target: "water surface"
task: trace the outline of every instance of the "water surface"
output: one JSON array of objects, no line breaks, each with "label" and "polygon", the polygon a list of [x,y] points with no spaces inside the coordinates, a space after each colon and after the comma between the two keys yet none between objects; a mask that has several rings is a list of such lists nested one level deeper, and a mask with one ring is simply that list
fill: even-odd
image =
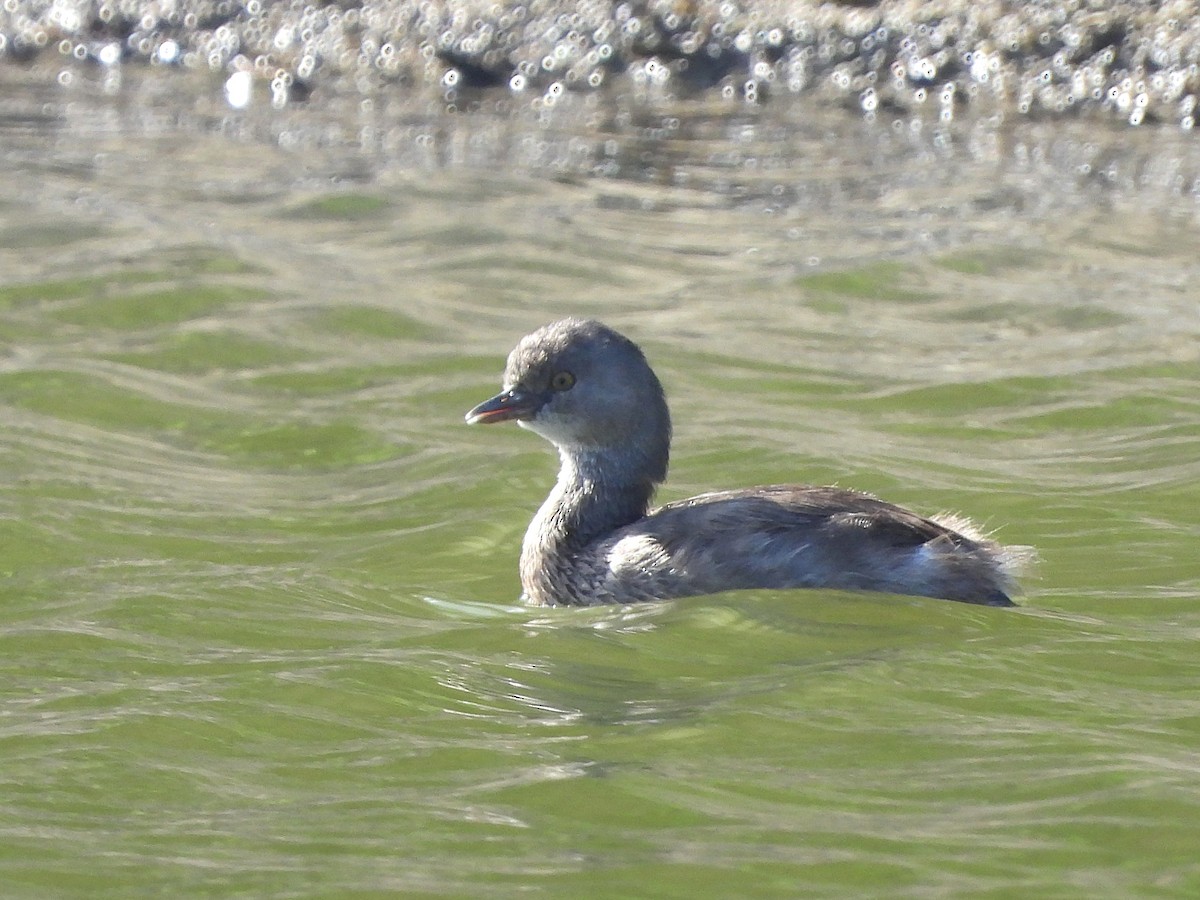
[{"label": "water surface", "polygon": [[[1200,812],[1200,564],[1200,453],[1197,149],[1187,136],[1058,123],[961,123],[953,129],[859,122],[800,110],[648,109],[620,122],[579,100],[555,117],[477,114],[432,120],[391,108],[228,113],[202,92],[182,99],[149,80],[112,96],[78,81],[68,90],[7,71],[0,132],[6,175],[0,214],[0,551],[3,793],[0,862],[7,896],[901,896],[1190,897],[1200,888],[1194,821]],[[517,605],[516,555],[524,526],[553,478],[554,458],[536,437],[516,429],[467,429],[461,413],[494,391],[507,349],[524,332],[562,314],[599,315],[641,342],[669,390],[678,429],[666,500],[713,487],[805,480],[864,488],[927,512],[959,510],[1042,555],[1019,610],[991,610],[933,600],[819,592],[750,592],[620,609],[539,611]]]}]

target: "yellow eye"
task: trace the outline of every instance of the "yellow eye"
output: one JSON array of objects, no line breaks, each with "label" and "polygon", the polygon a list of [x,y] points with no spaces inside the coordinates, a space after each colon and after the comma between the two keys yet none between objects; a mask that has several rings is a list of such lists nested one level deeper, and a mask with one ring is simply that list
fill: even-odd
[{"label": "yellow eye", "polygon": [[555,391],[565,391],[570,389],[575,383],[575,376],[569,371],[564,370],[556,373],[552,378],[550,384],[551,389]]}]

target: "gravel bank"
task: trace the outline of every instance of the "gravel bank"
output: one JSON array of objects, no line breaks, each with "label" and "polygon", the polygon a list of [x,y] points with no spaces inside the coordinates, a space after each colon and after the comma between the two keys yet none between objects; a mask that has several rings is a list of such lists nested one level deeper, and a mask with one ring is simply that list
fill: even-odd
[{"label": "gravel bank", "polygon": [[1200,87],[1200,5],[1195,2],[1002,2],[998,0],[902,0],[872,4],[659,0],[626,3],[550,0],[512,3],[352,0],[329,4],[259,0],[11,0],[0,7],[0,61],[8,63],[60,57],[64,77],[76,66],[141,65],[216,70],[226,78],[226,95],[235,106],[256,82],[268,85],[275,106],[306,100],[326,89],[371,95],[396,90],[432,93],[453,103],[479,91],[505,91],[552,103],[565,91],[618,90],[655,100],[712,95],[734,103],[776,101],[783,96],[808,95],[866,116],[914,113],[924,109],[949,119],[966,106],[1030,115],[1100,114],[1136,125],[1158,121],[1192,129]]}]

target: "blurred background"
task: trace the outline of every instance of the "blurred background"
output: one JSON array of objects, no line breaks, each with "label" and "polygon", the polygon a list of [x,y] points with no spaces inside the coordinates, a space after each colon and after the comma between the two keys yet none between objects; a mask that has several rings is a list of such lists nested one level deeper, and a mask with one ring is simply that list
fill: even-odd
[{"label": "blurred background", "polygon": [[[1194,3],[715,3],[97,2],[12,0],[0,9],[0,412],[0,873],[6,897],[596,896],[600,897],[1195,896],[1200,890],[1194,823],[1200,813],[1200,486],[1200,151],[1193,120],[1200,83],[1200,12]],[[956,511],[1041,556],[1017,610],[834,592],[748,592],[624,608],[547,611],[520,606],[516,563],[522,534],[557,468],[549,445],[515,428],[467,429],[462,413],[496,391],[506,353],[521,335],[566,314],[599,317],[641,343],[668,390],[676,425],[672,473],[660,498],[762,483],[840,483],[927,512]]]}]

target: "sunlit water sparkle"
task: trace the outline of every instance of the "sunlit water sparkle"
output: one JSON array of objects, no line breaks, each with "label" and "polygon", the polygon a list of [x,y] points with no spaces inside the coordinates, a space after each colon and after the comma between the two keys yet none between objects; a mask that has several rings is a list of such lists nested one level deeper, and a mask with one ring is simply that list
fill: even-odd
[{"label": "sunlit water sparkle", "polygon": [[[368,893],[577,896],[1193,896],[1200,887],[1194,829],[1200,805],[1200,570],[1196,561],[1200,359],[1195,142],[1176,134],[1045,123],[867,124],[797,110],[727,114],[694,104],[606,119],[588,98],[567,98],[546,121],[487,114],[431,119],[394,107],[228,111],[214,85],[184,97],[129,78],[115,96],[81,78],[66,87],[5,71],[0,140],[8,177],[0,215],[0,548],[3,784],[0,861],[6,896],[347,896]],[[929,600],[810,592],[751,592],[622,609],[532,610],[517,604],[516,553],[526,523],[553,478],[554,458],[537,438],[516,429],[466,429],[461,413],[494,391],[507,350],[522,333],[565,313],[601,316],[642,343],[667,386],[678,428],[667,500],[715,487],[804,480],[865,488],[925,511],[957,510],[1042,555],[1020,610],[992,610]]]}]

